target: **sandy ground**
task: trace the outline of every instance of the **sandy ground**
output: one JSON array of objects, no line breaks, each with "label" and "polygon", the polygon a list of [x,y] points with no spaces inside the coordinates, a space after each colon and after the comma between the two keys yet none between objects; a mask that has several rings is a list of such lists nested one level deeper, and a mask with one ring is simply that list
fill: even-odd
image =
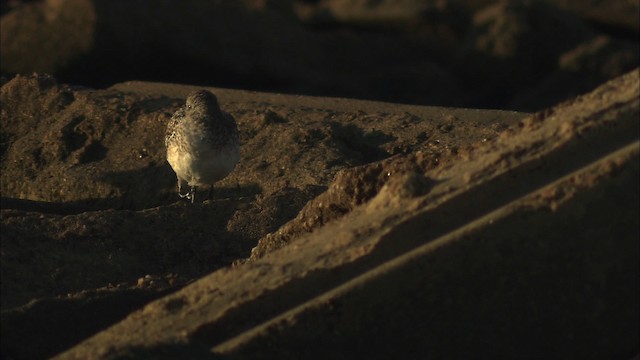
[{"label": "sandy ground", "polygon": [[[550,358],[637,359],[639,352],[638,129],[640,1],[421,0],[417,1],[342,0],[247,0],[231,2],[192,0],[117,2],[106,0],[0,0],[0,253],[1,359],[66,359],[375,358]],[[214,199],[192,205],[176,197],[174,173],[165,161],[163,139],[166,122],[190,92],[202,86],[216,92],[224,109],[238,120],[242,146],[240,163],[232,174],[215,185]]]},{"label": "sandy ground", "polygon": [[[421,151],[425,169],[461,157],[470,145],[493,137],[523,117],[523,113],[432,108],[328,98],[316,98],[215,89],[224,109],[235,115],[241,130],[242,160],[232,175],[215,186],[214,201],[190,206],[176,197],[174,174],[165,160],[163,139],[166,122],[193,87],[147,83],[124,83],[107,90],[73,89],[46,76],[16,77],[2,87],[3,129],[2,207],[8,210],[4,213],[2,275],[2,309],[24,305],[32,299],[43,299],[29,306],[48,306],[49,302],[71,304],[104,303],[112,309],[85,323],[89,329],[70,337],[77,341],[148,301],[214,270],[247,258],[259,241],[296,216],[306,203],[326,190],[338,171],[385,158]],[[370,184],[348,178],[353,191],[319,214],[314,224],[295,232],[307,232],[344,213],[374,195],[381,182]],[[263,241],[254,252],[254,257],[288,242]],[[60,351],[66,345],[48,336],[37,337]],[[12,342],[11,336],[3,336],[4,345]],[[48,330],[59,334],[61,329],[53,327]],[[95,307],[86,314],[92,318]],[[384,178],[383,174],[368,175]]]},{"label": "sandy ground", "polygon": [[59,358],[192,358],[351,357],[361,353],[373,358],[428,356],[462,358],[481,353],[504,357],[547,357],[626,358],[638,351],[638,104],[639,83],[637,70],[588,94],[533,116],[516,112],[430,107],[330,98],[307,97],[212,88],[224,109],[238,119],[243,157],[233,174],[217,184],[213,200],[191,205],[177,198],[174,176],[164,158],[163,133],[167,120],[194,86],[139,82],[122,83],[105,90],[71,87],[44,75],[18,76],[2,84],[2,356],[8,359],[46,358],[64,352]]}]

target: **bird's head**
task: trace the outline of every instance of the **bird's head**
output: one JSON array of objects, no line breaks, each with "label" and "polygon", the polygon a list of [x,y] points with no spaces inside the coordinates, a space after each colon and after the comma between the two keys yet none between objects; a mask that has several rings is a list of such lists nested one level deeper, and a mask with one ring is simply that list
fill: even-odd
[{"label": "bird's head", "polygon": [[209,91],[204,89],[196,91],[189,95],[186,101],[186,113],[196,114],[200,113],[205,114],[214,114],[220,111],[219,105],[217,99],[215,95]]}]

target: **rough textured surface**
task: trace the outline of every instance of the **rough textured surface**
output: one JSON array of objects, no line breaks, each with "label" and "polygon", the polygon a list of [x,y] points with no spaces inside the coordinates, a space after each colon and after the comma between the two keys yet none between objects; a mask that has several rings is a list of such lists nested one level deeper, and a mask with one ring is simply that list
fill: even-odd
[{"label": "rough textured surface", "polygon": [[[628,358],[638,352],[639,255],[638,128],[640,77],[637,69],[585,95],[533,116],[509,112],[434,108],[327,98],[310,98],[214,89],[222,104],[238,121],[243,145],[241,161],[236,171],[221,183],[213,201],[190,206],[171,197],[172,175],[162,161],[162,136],[147,135],[161,132],[170,112],[193,87],[131,82],[106,90],[73,89],[44,76],[14,78],[2,86],[2,291],[2,352],[8,358],[48,357],[63,351],[57,358],[322,358],[362,354],[375,359],[393,356],[466,358],[479,353],[505,358]],[[103,178],[114,169],[127,179],[148,182],[131,192]],[[86,143],[99,142],[107,149],[101,157],[84,160]],[[50,140],[37,142],[36,134]]]},{"label": "rough textured surface", "polygon": [[[345,213],[375,194],[385,177],[379,170],[367,171],[366,177],[358,180],[359,165],[422,150],[424,168],[443,165],[463,155],[470,144],[497,137],[499,133],[526,115],[514,112],[432,108],[330,98],[317,98],[215,89],[223,107],[238,120],[242,145],[242,159],[234,173],[214,187],[214,201],[188,206],[175,195],[175,176],[164,158],[163,132],[172,113],[196,87],[134,82],[120,84],[109,90],[94,90],[59,84],[48,75],[18,76],[3,84],[0,94],[2,105],[2,153],[0,190],[2,194],[2,265],[3,353],[18,358],[42,357],[59,352],[126,315],[146,302],[217,269],[245,259],[259,242],[254,258]],[[338,200],[318,221],[305,227],[290,226],[289,237],[276,241],[264,240],[297,215],[306,203],[327,190],[338,172],[344,170],[336,179],[350,187]],[[313,219],[316,213],[311,204],[303,213]],[[64,315],[76,310],[79,324]],[[371,177],[381,178],[376,183],[368,184]],[[53,326],[41,328],[42,321]]]},{"label": "rough textured surface", "polygon": [[[639,66],[639,1],[422,0],[410,1],[350,0],[250,0],[236,1],[181,0],[121,2],[105,0],[0,0],[0,198],[1,351],[3,359],[66,358],[329,358],[344,357],[469,358],[628,358],[638,357],[638,121],[638,70],[579,98],[575,97]],[[163,132],[169,117],[197,86],[176,85],[171,82],[271,91],[257,92],[210,88],[239,123],[242,152],[238,168],[216,187],[212,201],[190,206],[175,196],[175,176],[164,159]],[[404,105],[413,104],[535,111],[570,100],[529,117],[527,113]],[[277,94],[273,92],[378,99],[394,103]]]}]

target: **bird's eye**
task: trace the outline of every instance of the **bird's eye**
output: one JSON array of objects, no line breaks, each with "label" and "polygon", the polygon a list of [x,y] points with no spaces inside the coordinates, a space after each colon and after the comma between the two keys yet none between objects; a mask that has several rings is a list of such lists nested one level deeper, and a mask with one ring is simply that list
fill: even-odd
[{"label": "bird's eye", "polygon": [[190,109],[192,108],[192,105],[191,104],[187,104],[187,108]]}]

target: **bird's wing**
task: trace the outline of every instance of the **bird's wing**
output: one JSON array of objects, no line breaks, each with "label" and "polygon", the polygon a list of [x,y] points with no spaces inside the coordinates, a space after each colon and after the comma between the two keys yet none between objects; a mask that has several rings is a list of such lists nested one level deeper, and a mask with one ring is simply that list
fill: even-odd
[{"label": "bird's wing", "polygon": [[167,127],[165,133],[165,146],[168,147],[169,143],[171,140],[175,135],[175,129],[177,125],[182,119],[185,115],[185,111],[183,107],[182,107],[176,111],[172,117],[167,125]]}]

